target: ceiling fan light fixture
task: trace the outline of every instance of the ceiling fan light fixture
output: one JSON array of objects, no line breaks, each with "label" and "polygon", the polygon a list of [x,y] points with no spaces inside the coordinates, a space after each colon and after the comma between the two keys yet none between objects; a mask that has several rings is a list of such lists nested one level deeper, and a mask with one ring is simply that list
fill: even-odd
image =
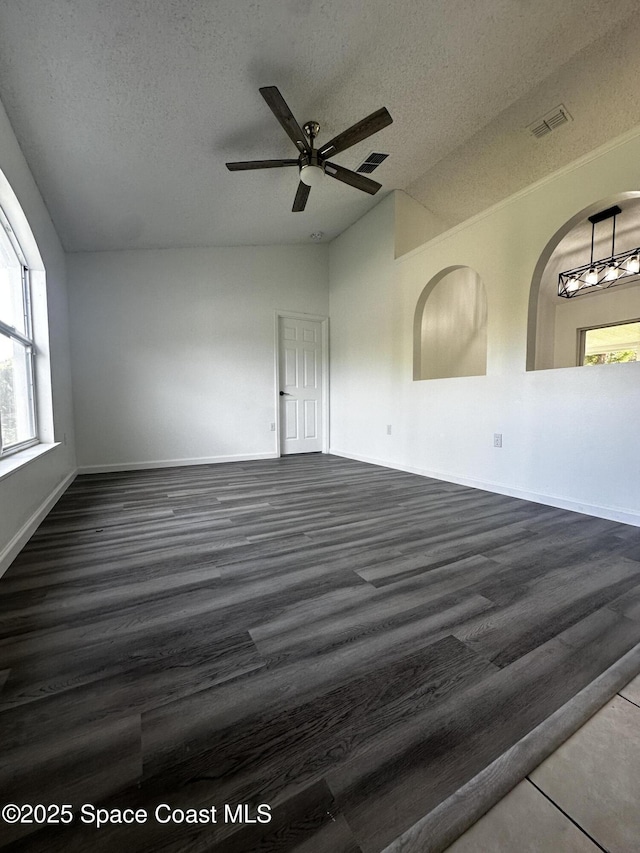
[{"label": "ceiling fan light fixture", "polygon": [[323,181],[325,174],[324,169],[320,166],[312,164],[306,164],[301,166],[300,171],[300,180],[308,186],[313,187],[318,186]]},{"label": "ceiling fan light fixture", "polygon": [[319,149],[314,146],[320,129],[318,121],[310,121],[300,127],[277,87],[268,85],[259,89],[261,95],[284,130],[299,152],[298,158],[259,160],[225,163],[229,171],[244,171],[270,168],[299,167],[299,181],[291,212],[303,212],[312,187],[320,184],[326,175],[360,191],[373,195],[381,189],[382,185],[365,176],[333,163],[326,162],[329,152],[337,154],[355,145],[391,124],[393,120],[387,109],[383,107],[363,119],[336,136]]}]

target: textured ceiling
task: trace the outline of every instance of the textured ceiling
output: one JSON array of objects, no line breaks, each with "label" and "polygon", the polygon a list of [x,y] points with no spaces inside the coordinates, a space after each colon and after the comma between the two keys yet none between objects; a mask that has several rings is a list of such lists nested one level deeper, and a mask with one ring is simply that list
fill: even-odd
[{"label": "textured ceiling", "polygon": [[[290,213],[297,182],[294,169],[229,174],[223,164],[228,160],[295,157],[295,150],[258,93],[259,86],[278,85],[300,123],[313,118],[321,123],[320,143],[383,105],[392,113],[394,124],[334,159],[352,169],[373,149],[391,154],[373,176],[388,190],[401,187],[452,225],[639,122],[637,84],[640,67],[638,24],[630,19],[638,0],[505,0],[291,0],[14,0],[0,4],[0,96],[66,249],[71,251],[174,246],[296,243],[321,230],[331,240],[378,201],[329,178],[313,189],[305,213]],[[525,126],[562,101],[576,120],[537,142],[527,136]]]},{"label": "textured ceiling", "polygon": [[[447,155],[406,188],[408,192],[449,224],[456,224],[640,124],[640,99],[635,95],[640,85],[640,19],[636,14],[576,54],[560,68]],[[565,105],[573,120],[540,139],[533,137],[527,128],[530,123],[561,103]]]}]

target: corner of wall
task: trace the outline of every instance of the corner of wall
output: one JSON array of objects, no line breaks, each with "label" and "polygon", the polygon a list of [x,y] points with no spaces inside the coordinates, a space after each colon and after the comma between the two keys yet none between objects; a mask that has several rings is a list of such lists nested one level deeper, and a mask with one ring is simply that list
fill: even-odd
[{"label": "corner of wall", "polygon": [[0,548],[0,578],[4,575],[20,552],[24,548],[39,526],[60,498],[76,478],[78,472],[74,469],[66,475],[62,481],[48,494],[37,508],[4,546]]},{"label": "corner of wall", "polygon": [[448,230],[450,226],[405,192],[397,189],[394,193],[395,209],[395,259],[400,257]]}]

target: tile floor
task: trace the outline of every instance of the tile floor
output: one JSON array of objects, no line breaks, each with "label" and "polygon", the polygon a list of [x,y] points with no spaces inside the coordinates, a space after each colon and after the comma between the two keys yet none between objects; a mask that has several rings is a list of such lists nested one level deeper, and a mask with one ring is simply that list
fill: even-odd
[{"label": "tile floor", "polygon": [[446,853],[578,853],[635,853],[640,850],[640,675],[624,688],[580,729],[451,846]]}]

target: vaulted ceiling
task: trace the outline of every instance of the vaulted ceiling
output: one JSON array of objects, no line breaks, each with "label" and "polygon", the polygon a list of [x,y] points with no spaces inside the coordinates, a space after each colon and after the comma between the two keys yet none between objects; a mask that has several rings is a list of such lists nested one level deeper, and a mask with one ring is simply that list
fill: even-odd
[{"label": "vaulted ceiling", "polygon": [[[640,123],[640,27],[635,0],[402,0],[50,0],[14,0],[0,4],[0,97],[67,251],[179,246],[302,243],[315,231],[330,240],[364,214],[387,191],[400,187],[449,224],[460,221]],[[373,176],[384,185],[374,198],[329,178],[312,191],[304,213],[290,212],[298,180],[295,169],[229,173],[224,161],[297,156],[294,147],[259,94],[259,86],[277,85],[300,123],[313,119],[321,123],[320,144],[381,106],[387,106],[395,123],[334,159],[352,170],[373,150],[390,154]],[[541,139],[532,137],[526,126],[562,102],[574,119]]]}]

